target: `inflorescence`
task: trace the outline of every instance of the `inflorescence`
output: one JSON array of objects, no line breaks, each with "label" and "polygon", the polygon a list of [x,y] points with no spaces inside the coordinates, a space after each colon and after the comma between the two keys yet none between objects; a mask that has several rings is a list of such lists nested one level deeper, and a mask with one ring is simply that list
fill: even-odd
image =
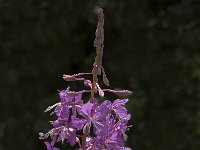
[{"label": "inflorescence", "polygon": [[[52,124],[53,128],[46,133],[39,133],[40,139],[47,139],[50,135],[51,142],[44,141],[48,150],[60,150],[59,148],[55,147],[55,143],[61,141],[62,143],[66,141],[73,147],[76,143],[79,147],[79,150],[131,150],[130,148],[123,146],[128,136],[124,133],[130,128],[127,124],[131,117],[128,113],[125,107],[125,102],[127,104],[128,98],[121,99],[117,99],[112,102],[109,100],[105,100],[100,104],[95,97],[96,92],[103,98],[105,92],[110,92],[120,96],[126,97],[132,94],[132,92],[127,90],[120,90],[102,89],[98,83],[98,75],[103,75],[103,81],[106,86],[109,86],[109,81],[106,76],[105,71],[102,65],[104,34],[104,18],[103,9],[100,8],[98,12],[98,23],[96,33],[96,37],[94,43],[94,47],[96,47],[96,56],[92,72],[88,73],[80,73],[72,75],[63,75],[63,79],[66,81],[82,81],[84,85],[89,88],[87,90],[75,91],[71,91],[69,86],[66,90],[59,91],[60,102],[48,107],[45,112],[52,110],[54,111],[50,114],[56,114],[57,119],[49,122]],[[81,96],[85,93],[90,93],[91,95],[89,100],[85,104]],[[87,75],[92,75],[92,81],[84,78]]]}]

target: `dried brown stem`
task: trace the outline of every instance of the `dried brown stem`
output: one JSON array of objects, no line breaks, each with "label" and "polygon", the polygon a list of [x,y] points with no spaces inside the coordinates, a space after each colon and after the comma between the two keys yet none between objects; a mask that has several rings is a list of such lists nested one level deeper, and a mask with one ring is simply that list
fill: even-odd
[{"label": "dried brown stem", "polygon": [[100,8],[98,11],[98,23],[96,31],[96,37],[94,43],[94,47],[96,47],[96,56],[95,61],[93,65],[93,71],[92,69],[93,77],[92,86],[90,102],[93,103],[94,101],[94,97],[96,84],[98,81],[98,77],[96,76],[101,75],[102,65],[103,50],[104,44],[103,46],[104,38],[104,28],[103,30],[104,22],[104,18],[103,9]]}]

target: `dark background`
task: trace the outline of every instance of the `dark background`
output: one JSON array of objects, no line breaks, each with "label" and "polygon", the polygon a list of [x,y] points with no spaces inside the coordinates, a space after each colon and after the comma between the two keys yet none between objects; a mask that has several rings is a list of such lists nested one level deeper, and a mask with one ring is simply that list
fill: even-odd
[{"label": "dark background", "polygon": [[[127,145],[136,150],[200,150],[200,0],[0,0],[0,70],[1,74],[0,81],[0,105],[1,109],[0,118],[0,150],[41,150],[45,149],[44,143],[37,138],[40,131],[45,132],[50,128],[48,121],[51,120],[48,113],[43,112],[47,107],[59,101],[57,91],[69,86],[62,78],[62,74],[71,74],[81,72],[87,72],[91,71],[95,55],[95,50],[92,46],[97,22],[96,9],[100,6],[104,8],[105,16],[105,44],[103,64],[111,84],[111,88],[122,88],[132,90],[133,94],[130,98],[127,107],[133,117],[130,123],[134,126],[127,132],[129,137]],[[79,85],[75,84],[74,88],[78,89]]]}]

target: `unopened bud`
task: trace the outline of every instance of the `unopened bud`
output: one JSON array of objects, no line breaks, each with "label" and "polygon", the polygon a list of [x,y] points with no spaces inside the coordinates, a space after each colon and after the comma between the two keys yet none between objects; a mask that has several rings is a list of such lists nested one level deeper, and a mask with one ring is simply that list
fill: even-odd
[{"label": "unopened bud", "polygon": [[104,91],[111,92],[119,96],[126,97],[127,96],[129,96],[133,93],[131,91],[127,90],[114,90],[108,89],[104,89]]},{"label": "unopened bud", "polygon": [[102,89],[99,89],[99,95],[102,97],[104,97],[104,93]]},{"label": "unopened bud", "polygon": [[63,79],[66,81],[80,81],[85,79],[83,78],[78,78],[74,75],[63,75]]},{"label": "unopened bud", "polygon": [[75,81],[76,79],[76,77],[69,75],[63,75],[63,79],[67,81]]},{"label": "unopened bud", "polygon": [[92,82],[89,80],[85,80],[84,83],[85,86],[88,87],[92,88]]},{"label": "unopened bud", "polygon": [[98,83],[96,83],[96,85],[98,89],[99,95],[102,97],[104,97],[104,93],[102,89],[100,87]]},{"label": "unopened bud", "polygon": [[129,96],[133,93],[131,91],[127,90],[114,90],[114,92],[112,92],[119,96],[124,96],[122,97],[126,96]]},{"label": "unopened bud", "polygon": [[103,75],[103,81],[106,86],[109,86],[109,81],[107,77],[105,76],[107,75]]}]

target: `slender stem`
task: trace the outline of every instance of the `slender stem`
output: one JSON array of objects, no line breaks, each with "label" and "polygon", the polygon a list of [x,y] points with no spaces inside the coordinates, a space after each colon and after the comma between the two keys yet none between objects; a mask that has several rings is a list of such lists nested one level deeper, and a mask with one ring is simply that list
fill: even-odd
[{"label": "slender stem", "polygon": [[85,150],[86,138],[87,135],[85,133],[82,137],[82,150]]},{"label": "slender stem", "polygon": [[95,77],[96,79],[95,75],[96,76],[95,72],[96,72],[94,67],[93,72],[93,79],[92,84],[91,95],[90,102],[93,103],[94,101],[94,96],[96,83]]},{"label": "slender stem", "polygon": [[82,137],[82,149],[85,150],[86,148],[86,138],[88,134],[89,130],[88,132],[89,128],[87,127],[86,126],[86,130]]}]

